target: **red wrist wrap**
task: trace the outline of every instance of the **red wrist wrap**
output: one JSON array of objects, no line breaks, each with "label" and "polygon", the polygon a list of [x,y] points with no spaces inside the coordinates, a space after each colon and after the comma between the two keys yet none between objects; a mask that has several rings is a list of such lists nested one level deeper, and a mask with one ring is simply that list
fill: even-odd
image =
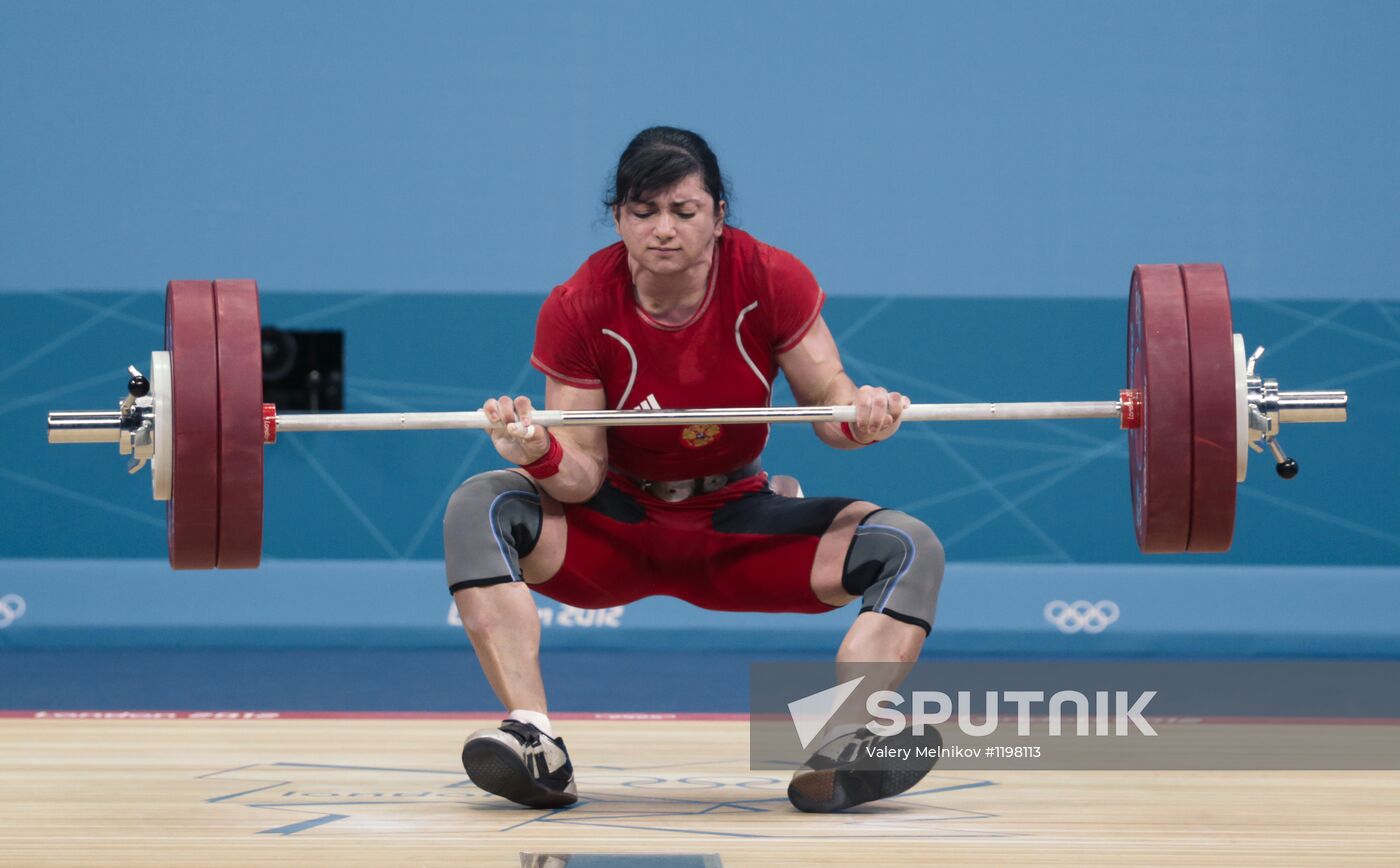
[{"label": "red wrist wrap", "polygon": [[866,446],[871,445],[874,441],[867,442],[859,440],[853,433],[850,423],[842,422],[840,428],[845,437],[851,441],[861,446]]},{"label": "red wrist wrap", "polygon": [[545,454],[533,462],[519,466],[535,479],[545,479],[556,475],[559,471],[563,456],[563,448],[557,438],[550,434],[550,445]]}]

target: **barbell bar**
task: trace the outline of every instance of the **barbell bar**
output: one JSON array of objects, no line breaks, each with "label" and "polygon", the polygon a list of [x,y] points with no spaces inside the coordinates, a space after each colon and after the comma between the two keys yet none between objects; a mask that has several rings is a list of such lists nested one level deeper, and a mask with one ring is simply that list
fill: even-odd
[{"label": "barbell bar", "polygon": [[[555,411],[535,408],[531,421],[543,427],[637,427],[662,425],[855,422],[855,411],[851,405],[832,406],[703,408],[693,409]],[[437,412],[317,413],[268,416],[272,430],[270,442],[280,433],[372,431],[473,430],[491,427],[482,411],[445,411]],[[903,412],[902,422],[1006,421],[1123,419],[1124,401],[1115,401],[910,404]],[[121,411],[57,411],[49,414],[49,443],[119,443],[123,423]],[[1280,422],[1346,422],[1347,395],[1340,391],[1299,391],[1278,393]]]},{"label": "barbell bar", "polygon": [[[1223,265],[1137,265],[1130,284],[1127,385],[1113,401],[911,404],[901,416],[907,422],[1116,419],[1129,436],[1130,482],[1137,541],[1144,553],[1227,551],[1233,536],[1236,485],[1246,478],[1248,449],[1270,448],[1285,479],[1297,474],[1297,463],[1285,455],[1277,439],[1281,423],[1345,422],[1349,396],[1342,390],[1285,391],[1254,373],[1262,348],[1246,359],[1242,335],[1234,333]],[[154,499],[166,501],[169,556],[173,568],[248,568],[260,563],[262,532],[262,450],[281,434],[305,432],[474,429],[490,427],[482,411],[446,412],[279,414],[261,399],[261,331],[256,283],[250,280],[170,281],[166,295],[166,349],[152,353],[150,379],[131,366],[127,395],[115,411],[49,412],[48,437],[51,443],[117,443],[133,474],[149,463]],[[535,410],[532,422],[545,427],[602,427],[854,422],[851,406],[805,406],[577,411]]]}]

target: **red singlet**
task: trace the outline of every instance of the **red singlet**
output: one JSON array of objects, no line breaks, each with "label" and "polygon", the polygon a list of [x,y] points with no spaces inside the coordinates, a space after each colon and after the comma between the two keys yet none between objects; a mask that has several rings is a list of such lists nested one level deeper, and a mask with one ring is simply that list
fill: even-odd
[{"label": "red singlet", "polygon": [[[775,356],[796,347],[818,317],[824,296],[811,272],[793,255],[760,242],[745,232],[727,226],[717,245],[707,293],[694,314],[685,323],[670,325],[653,320],[637,303],[626,250],[621,241],[592,255],[574,275],[548,295],[538,318],[532,364],[543,373],[569,386],[603,389],[610,409],[767,406],[778,367]],[[728,472],[758,457],[768,439],[767,425],[614,427],[608,430],[609,463],[635,477],[657,480],[679,479]]]}]

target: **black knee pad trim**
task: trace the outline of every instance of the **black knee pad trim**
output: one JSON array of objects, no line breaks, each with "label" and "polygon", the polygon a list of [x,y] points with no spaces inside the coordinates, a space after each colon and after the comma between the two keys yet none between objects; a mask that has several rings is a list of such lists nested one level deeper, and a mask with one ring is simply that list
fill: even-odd
[{"label": "black knee pad trim", "polygon": [[[503,535],[508,531],[518,556],[522,558],[532,553],[539,540],[543,519],[538,495],[522,492],[517,495],[505,495],[497,510],[496,525]],[[523,513],[518,520],[513,520],[504,514],[508,509],[514,512],[519,511]]]},{"label": "black knee pad trim", "polygon": [[507,575],[480,579],[459,581],[449,585],[449,592],[453,594],[462,589],[477,587],[484,587],[499,584],[509,583],[515,581],[514,577]]},{"label": "black knee pad trim", "polygon": [[[924,630],[926,635],[931,634],[931,626],[926,620],[892,611],[887,608],[879,613],[900,622],[919,627]],[[864,606],[860,610],[861,613],[874,612],[874,606]]]},{"label": "black knee pad trim", "polygon": [[[860,597],[873,584],[879,580],[883,565],[877,561],[870,561],[853,568],[851,561],[859,535],[853,537],[847,549],[842,567],[842,587],[850,595]],[[885,510],[881,506],[863,515],[857,525],[857,530],[878,513]]]}]

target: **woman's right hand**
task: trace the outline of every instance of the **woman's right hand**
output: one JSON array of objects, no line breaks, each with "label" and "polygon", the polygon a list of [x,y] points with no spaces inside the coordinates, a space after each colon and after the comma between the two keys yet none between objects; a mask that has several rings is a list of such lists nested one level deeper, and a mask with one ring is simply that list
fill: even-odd
[{"label": "woman's right hand", "polygon": [[483,405],[482,410],[491,426],[487,430],[497,451],[505,460],[518,465],[527,465],[543,457],[549,449],[551,436],[545,427],[532,425],[533,408],[529,397],[521,396],[512,399],[507,396],[502,396],[496,399],[488,399]]}]

